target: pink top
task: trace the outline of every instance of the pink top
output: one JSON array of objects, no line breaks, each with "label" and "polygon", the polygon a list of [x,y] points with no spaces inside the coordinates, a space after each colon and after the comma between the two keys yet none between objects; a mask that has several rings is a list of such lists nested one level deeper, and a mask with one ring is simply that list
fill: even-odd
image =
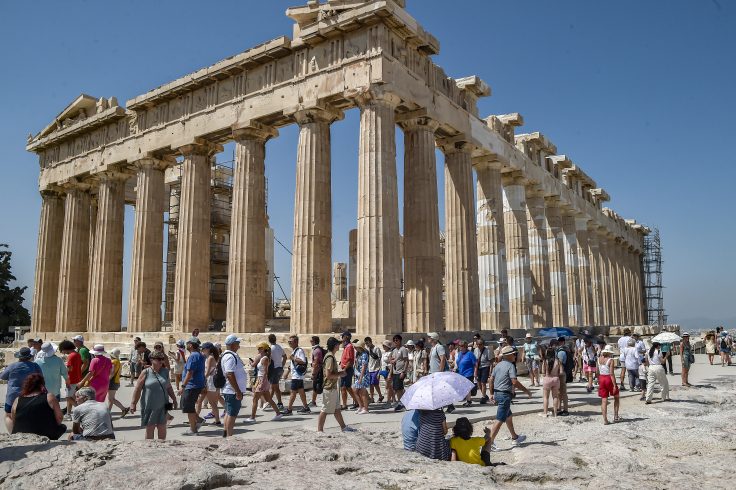
[{"label": "pink top", "polygon": [[90,363],[89,370],[92,375],[90,382],[90,386],[96,390],[96,401],[103,402],[106,400],[109,384],[110,373],[112,369],[112,363],[110,359],[104,356],[94,356]]}]

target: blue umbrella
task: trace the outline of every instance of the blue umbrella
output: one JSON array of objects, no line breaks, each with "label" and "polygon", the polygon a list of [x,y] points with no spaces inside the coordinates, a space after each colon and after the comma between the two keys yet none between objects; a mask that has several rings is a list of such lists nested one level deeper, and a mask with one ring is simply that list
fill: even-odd
[{"label": "blue umbrella", "polygon": [[553,338],[564,337],[572,337],[576,335],[571,329],[562,327],[552,327],[543,329],[538,332],[538,336],[543,337]]}]

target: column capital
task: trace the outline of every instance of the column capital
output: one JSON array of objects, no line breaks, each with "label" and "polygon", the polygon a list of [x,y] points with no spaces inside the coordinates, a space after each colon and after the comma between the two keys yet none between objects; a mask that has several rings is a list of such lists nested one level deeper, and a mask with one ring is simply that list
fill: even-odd
[{"label": "column capital", "polygon": [[223,146],[219,144],[215,144],[199,138],[195,138],[193,142],[181,146],[176,149],[178,153],[184,156],[194,155],[211,156],[224,150]]},{"label": "column capital", "polygon": [[498,159],[498,155],[488,154],[478,156],[474,156],[472,160],[473,166],[477,169],[492,169],[499,170],[504,167],[504,163]]},{"label": "column capital", "polygon": [[377,86],[373,86],[365,90],[358,92],[344,93],[345,97],[353,101],[362,109],[371,103],[382,103],[390,106],[395,109],[401,102],[401,98],[396,94],[389,92],[384,89]]},{"label": "column capital", "polygon": [[56,185],[52,185],[40,191],[40,196],[41,194],[42,199],[58,199],[63,198],[64,190]]},{"label": "column capital", "polygon": [[85,192],[90,190],[92,188],[92,184],[88,180],[83,181],[79,179],[75,178],[71,178],[67,180],[58,184],[61,192],[68,193],[74,191],[81,191]]},{"label": "column capital", "polygon": [[443,152],[446,156],[451,154],[464,153],[470,154],[474,149],[469,137],[463,134],[460,134],[452,137],[437,139],[436,144]]},{"label": "column capital", "polygon": [[405,113],[397,114],[396,119],[397,123],[404,131],[421,130],[426,130],[434,133],[439,128],[439,122],[428,116],[426,109],[421,109]]},{"label": "column capital", "polygon": [[540,197],[544,198],[544,191],[537,184],[527,183],[526,186],[526,196],[529,197]]},{"label": "column capital", "polygon": [[158,170],[164,170],[168,167],[176,164],[176,159],[172,156],[168,156],[161,159],[153,157],[148,157],[137,160],[131,163],[135,168],[141,170],[145,169],[150,168]]},{"label": "column capital", "polygon": [[232,132],[233,138],[236,142],[246,140],[256,140],[264,143],[270,139],[279,135],[277,128],[255,121],[248,121],[246,123],[232,127]]},{"label": "column capital", "polygon": [[302,104],[295,110],[291,114],[300,126],[311,123],[327,123],[329,124],[337,120],[342,120],[344,116],[343,112],[326,104],[320,103],[315,103],[310,105],[306,105]]},{"label": "column capital", "polygon": [[92,176],[100,182],[115,181],[125,181],[129,179],[132,175],[132,173],[125,171],[121,169],[110,169],[95,174]]},{"label": "column capital", "polygon": [[524,186],[529,182],[525,177],[521,171],[516,170],[514,171],[506,172],[501,174],[502,181],[503,186],[515,185],[520,185]]}]

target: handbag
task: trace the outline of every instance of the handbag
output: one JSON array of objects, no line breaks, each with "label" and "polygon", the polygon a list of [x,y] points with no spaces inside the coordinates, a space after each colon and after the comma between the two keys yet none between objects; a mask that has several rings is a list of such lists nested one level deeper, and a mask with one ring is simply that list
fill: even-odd
[{"label": "handbag", "polygon": [[[168,393],[164,388],[161,382],[157,373],[151,370],[162,389],[163,390],[167,400],[168,400]],[[166,402],[164,406],[166,412],[173,410],[173,403],[171,402]]]},{"label": "handbag", "polygon": [[688,359],[691,364],[695,362],[695,358],[694,354],[690,353],[688,356]]}]

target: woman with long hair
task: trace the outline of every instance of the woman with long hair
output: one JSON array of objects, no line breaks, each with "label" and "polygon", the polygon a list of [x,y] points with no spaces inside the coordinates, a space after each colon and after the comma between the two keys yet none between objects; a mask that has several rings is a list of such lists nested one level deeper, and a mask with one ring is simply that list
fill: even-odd
[{"label": "woman with long hair", "polygon": [[20,394],[13,403],[10,415],[12,420],[11,433],[31,433],[47,437],[53,440],[57,440],[63,435],[67,428],[62,422],[63,416],[59,403],[54,394],[49,393],[46,389],[43,375],[39,373],[34,373],[27,376],[23,383]]},{"label": "woman with long hair", "polygon": [[245,419],[245,423],[252,423],[256,422],[256,414],[259,400],[262,400],[269,404],[276,414],[272,420],[275,421],[280,420],[283,416],[272,399],[271,392],[271,384],[269,381],[269,371],[274,368],[271,358],[271,347],[267,342],[263,342],[257,345],[258,355],[255,360],[251,362],[251,366],[256,369],[256,380],[253,386],[253,399],[251,417]]},{"label": "woman with long hair", "polygon": [[543,378],[542,382],[543,390],[543,411],[540,415],[548,417],[548,406],[550,393],[553,399],[552,410],[553,417],[556,417],[559,409],[559,401],[560,374],[562,367],[554,349],[549,348],[543,351],[544,359],[542,366],[542,374]]},{"label": "woman with long hair", "polygon": [[473,431],[473,426],[467,417],[460,417],[455,422],[453,429],[453,436],[449,442],[451,453],[451,461],[460,461],[469,464],[475,464],[483,466],[494,466],[490,461],[490,429],[484,426],[484,433],[485,437],[472,437]]},{"label": "woman with long hair", "polygon": [[679,347],[679,351],[681,359],[681,367],[682,365],[681,374],[682,386],[687,387],[692,387],[688,379],[690,367],[694,361],[694,353],[692,345],[690,342],[690,334],[686,332],[682,334],[682,339]]},{"label": "woman with long hair", "polygon": [[647,374],[647,381],[646,404],[650,404],[654,391],[654,387],[655,383],[659,383],[662,388],[661,397],[663,401],[670,401],[669,396],[669,387],[664,364],[666,360],[665,356],[662,352],[660,343],[654,341],[648,353],[649,367]]},{"label": "woman with long hair", "polygon": [[207,420],[214,418],[215,420],[214,425],[221,425],[218,404],[221,398],[220,391],[214,384],[214,375],[220,358],[219,350],[210,342],[205,342],[201,348],[202,352],[206,357],[205,373],[206,381],[206,388],[199,396],[196,406],[196,410],[198,414],[201,410],[202,404],[205,399],[209,402],[210,412],[203,418]]}]

